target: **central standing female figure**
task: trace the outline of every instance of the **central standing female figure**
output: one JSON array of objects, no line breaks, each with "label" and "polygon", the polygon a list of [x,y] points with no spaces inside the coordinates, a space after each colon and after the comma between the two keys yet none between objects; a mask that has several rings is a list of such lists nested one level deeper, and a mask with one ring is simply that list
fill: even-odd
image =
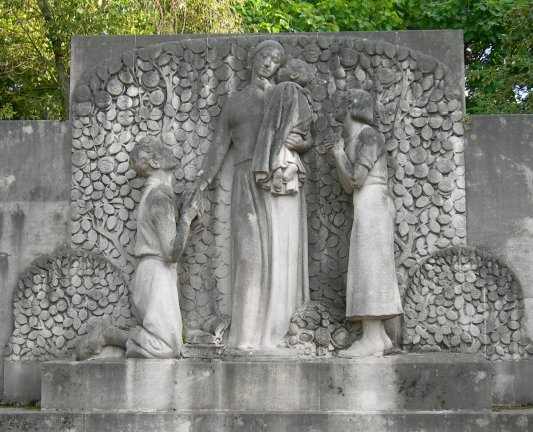
[{"label": "central standing female figure", "polygon": [[[277,198],[258,185],[254,176],[252,162],[256,147],[262,145],[258,137],[268,100],[275,85],[274,76],[285,60],[284,48],[277,41],[267,40],[258,44],[251,52],[251,82],[247,87],[230,96],[224,105],[214,134],[215,138],[205,159],[202,178],[198,190],[203,191],[213,180],[219,171],[223,161],[230,148],[234,149],[234,166],[231,205],[231,232],[232,318],[228,341],[228,347],[245,350],[272,349],[280,343],[288,327],[290,315],[308,296],[306,223],[301,220],[300,190],[290,197],[289,203],[283,197]],[[306,145],[302,136],[294,135],[285,141],[296,151],[303,151]],[[282,219],[283,213],[293,221],[300,218],[297,231],[287,230]],[[279,255],[280,248],[287,247],[290,242],[292,253]],[[278,274],[281,268],[286,276],[280,279]],[[294,295],[288,294],[288,290],[299,291]]]}]

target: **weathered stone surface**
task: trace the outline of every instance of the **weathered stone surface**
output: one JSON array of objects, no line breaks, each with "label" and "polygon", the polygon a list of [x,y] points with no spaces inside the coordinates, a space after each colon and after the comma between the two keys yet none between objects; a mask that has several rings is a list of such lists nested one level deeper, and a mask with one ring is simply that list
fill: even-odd
[{"label": "weathered stone surface", "polygon": [[529,406],[533,405],[533,381],[533,360],[529,359],[525,359],[517,361],[505,361],[494,363],[494,378],[492,396],[494,405],[506,407],[515,406]]},{"label": "weathered stone surface", "polygon": [[88,333],[91,327],[101,320],[110,318],[116,327],[127,328],[132,325],[128,290],[120,271],[104,258],[86,251],[60,248],[53,254],[40,257],[31,263],[25,272],[21,274],[14,297],[13,308],[14,312],[14,327],[7,347],[6,358],[13,361],[20,360],[24,361],[33,360],[44,361],[52,359],[65,358],[72,359],[79,338]]},{"label": "weathered stone surface", "polygon": [[2,399],[8,402],[21,402],[26,403],[40,400],[41,396],[41,383],[40,362],[36,361],[20,361],[4,360],[4,393]]},{"label": "weathered stone surface", "polygon": [[[333,163],[324,148],[329,134],[337,132],[336,107],[351,88],[371,89],[376,98],[377,126],[387,142],[390,182],[400,194],[395,196],[396,218],[396,257],[400,289],[404,288],[407,271],[420,258],[449,245],[465,243],[464,165],[462,132],[451,125],[461,122],[463,107],[461,83],[447,65],[449,58],[444,54],[442,63],[424,53],[371,39],[365,40],[352,33],[339,34],[301,35],[297,45],[292,36],[279,35],[275,37],[284,47],[289,56],[316,63],[317,82],[310,86],[313,109],[317,117],[314,149],[303,156],[303,163],[310,171],[304,188],[308,205],[310,284],[312,300],[330,301],[341,307],[344,303],[344,277],[347,269],[348,239],[352,221],[349,203],[343,197],[333,169]],[[177,197],[192,188],[206,154],[217,136],[215,125],[226,100],[247,83],[245,53],[266,37],[250,36],[233,38],[181,39],[129,51],[119,47],[121,42],[107,40],[118,49],[109,51],[115,59],[103,62],[93,70],[84,67],[83,76],[73,69],[73,97],[77,101],[73,113],[73,149],[87,154],[75,159],[86,164],[73,169],[72,226],[82,225],[82,219],[89,217],[89,225],[72,235],[73,244],[105,254],[131,275],[135,265],[131,246],[134,228],[132,209],[140,198],[140,184],[125,162],[134,143],[146,135],[161,134],[177,160],[175,193]],[[202,230],[193,234],[184,255],[180,284],[184,298],[182,309],[187,327],[197,329],[211,316],[229,313],[231,263],[229,229],[232,165],[229,156],[217,180],[207,194],[208,205],[204,217]],[[388,32],[384,38],[401,43],[402,34]],[[115,243],[101,239],[115,236]]]},{"label": "weathered stone surface", "polygon": [[4,348],[13,327],[12,300],[18,276],[32,260],[41,254],[50,252],[69,238],[68,233],[70,182],[70,135],[67,123],[47,121],[1,121],[0,126],[0,205],[0,399],[2,394],[3,382],[3,360]]},{"label": "weathered stone surface", "polygon": [[158,411],[202,409],[252,411],[308,411],[340,412],[345,411],[444,410],[462,409],[485,410],[491,407],[491,371],[489,364],[476,357],[439,354],[386,357],[381,359],[308,361],[287,358],[272,360],[263,358],[259,361],[230,360],[214,361],[184,360],[162,360],[90,362],[50,362],[43,365],[41,403],[44,410],[78,410],[95,411],[112,409],[123,410],[154,410]]},{"label": "weathered stone surface", "polygon": [[533,337],[533,268],[531,264],[531,256],[533,248],[533,189],[531,180],[533,175],[533,115],[480,115],[473,117],[466,133],[468,144],[466,148],[467,209],[468,213],[467,226],[470,245],[487,248],[503,258],[514,270],[523,288],[526,308],[528,335]]},{"label": "weathered stone surface", "polygon": [[457,247],[437,252],[411,270],[410,281],[404,297],[405,313],[405,324],[403,330],[405,348],[411,351],[447,351],[473,353],[480,353],[490,360],[518,359],[530,356],[531,345],[526,333],[522,289],[513,271],[501,261],[487,253],[472,248]]},{"label": "weathered stone surface", "polygon": [[344,309],[342,310],[329,303],[313,302],[309,302],[297,310],[291,318],[285,340],[285,345],[300,354],[312,356],[331,356],[335,350],[348,347],[359,334],[357,324],[346,320]]},{"label": "weathered stone surface", "polygon": [[[366,32],[346,32],[355,37],[384,41],[418,50],[439,59],[451,69],[457,82],[464,87],[464,56],[462,48],[463,44],[463,35],[461,31],[439,30],[424,30],[426,31]],[[132,36],[92,36],[72,37],[71,91],[74,89],[83,72],[98,63],[104,58],[113,56],[118,57],[128,50],[145,47],[156,44],[194,38],[205,40],[205,35],[188,34],[184,35]],[[305,59],[312,63],[308,53],[311,49],[307,47]],[[400,58],[404,55],[405,49],[398,53]],[[313,45],[312,50],[315,51],[317,47]],[[240,59],[246,60],[245,56]]]},{"label": "weathered stone surface", "polygon": [[348,430],[352,432],[410,432],[414,431],[443,432],[467,431],[472,432],[529,432],[533,422],[533,410],[527,409],[500,411],[495,413],[485,412],[457,412],[443,411],[418,413],[410,411],[399,413],[308,413],[290,414],[284,413],[252,414],[239,412],[183,414],[179,413],[119,413],[115,412],[95,413],[54,413],[15,409],[0,409],[0,432],[113,432],[126,430],[130,432],[204,432],[208,431],[227,432],[247,432],[251,431],[264,432],[326,432]]},{"label": "weathered stone surface", "polygon": [[59,202],[68,200],[70,189],[70,135],[67,123],[52,121],[0,121],[0,148],[2,155],[0,166],[0,200],[3,204],[9,202],[26,202],[30,201],[45,202]]}]

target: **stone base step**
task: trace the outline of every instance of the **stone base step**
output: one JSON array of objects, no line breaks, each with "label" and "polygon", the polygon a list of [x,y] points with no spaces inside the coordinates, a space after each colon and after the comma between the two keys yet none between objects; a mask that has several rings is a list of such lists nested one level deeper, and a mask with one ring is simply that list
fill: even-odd
[{"label": "stone base step", "polygon": [[229,410],[260,412],[345,412],[413,410],[487,410],[491,409],[492,368],[487,362],[471,356],[443,354],[422,354],[356,360],[342,359],[308,360],[291,358],[211,360],[128,360],[76,362],[61,361],[45,363],[42,367],[42,392],[41,405],[43,410],[103,411],[112,410],[148,411]]},{"label": "stone base step", "polygon": [[65,413],[30,410],[0,409],[0,432],[335,432],[339,431],[360,432],[411,432],[415,431],[434,432],[530,432],[533,428],[533,410],[519,410],[495,412],[450,411],[369,413],[258,413],[242,412],[178,413],[115,412],[87,413],[75,412]]}]

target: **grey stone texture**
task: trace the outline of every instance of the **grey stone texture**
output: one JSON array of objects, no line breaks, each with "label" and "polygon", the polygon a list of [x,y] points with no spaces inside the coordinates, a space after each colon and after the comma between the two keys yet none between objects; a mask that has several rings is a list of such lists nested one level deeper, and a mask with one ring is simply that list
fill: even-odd
[{"label": "grey stone texture", "polygon": [[533,359],[524,359],[516,361],[503,361],[493,363],[494,369],[494,376],[492,396],[494,405],[506,407],[513,406],[533,406],[533,381]]},{"label": "grey stone texture", "polygon": [[3,365],[4,379],[4,387],[3,400],[8,403],[30,403],[41,399],[41,365],[40,361],[34,360],[25,361],[4,359]]},{"label": "grey stone texture", "polygon": [[490,254],[472,248],[462,247],[455,247],[438,252],[418,265],[412,275],[404,297],[405,312],[403,331],[404,335],[403,348],[409,351],[446,351],[479,353],[491,361],[510,359],[516,360],[527,357],[533,352],[527,333],[524,311],[523,294],[518,279],[509,267]]},{"label": "grey stone texture", "polygon": [[529,337],[533,336],[533,268],[532,264],[533,238],[533,115],[479,115],[474,117],[468,127],[466,152],[467,206],[468,217],[467,222],[468,239],[471,246],[486,248],[502,258],[514,271],[523,291]]},{"label": "grey stone texture", "polygon": [[71,140],[68,124],[59,122],[47,121],[1,121],[0,126],[0,316],[0,399],[3,392],[3,361],[4,347],[13,329],[12,300],[18,276],[37,256],[51,252],[58,246],[67,241],[70,203],[70,157]]},{"label": "grey stone texture", "polygon": [[282,413],[252,414],[239,412],[199,413],[119,413],[115,412],[95,413],[57,413],[0,408],[0,432],[115,432],[119,431],[138,432],[303,432],[334,432],[339,431],[362,432],[460,432],[529,432],[533,424],[533,411],[529,409],[512,410],[496,412],[452,412],[448,411],[387,413],[304,413],[290,414]]},{"label": "grey stone texture", "polygon": [[[430,30],[418,31],[382,32],[346,32],[342,34],[363,38],[386,41],[393,44],[406,46],[437,58],[450,68],[457,83],[464,89],[464,71],[463,32],[456,30]],[[145,36],[80,36],[72,38],[71,47],[72,54],[71,59],[71,91],[75,88],[81,77],[83,72],[93,67],[104,59],[122,55],[126,51],[166,42],[173,42],[181,40],[195,38],[199,39],[213,37],[209,35],[187,34],[183,35]],[[238,34],[233,37],[243,37]]]},{"label": "grey stone texture", "polygon": [[[12,328],[13,319],[11,314],[12,296],[17,276],[38,253],[48,253],[66,238],[70,176],[70,136],[66,124],[52,122],[1,122],[0,127],[0,148],[7,157],[0,158],[0,341],[3,345]],[[474,116],[467,134],[468,144],[466,148],[468,235],[469,245],[486,247],[503,256],[520,281],[525,297],[526,310],[533,310],[532,275],[530,265],[532,238],[531,218],[533,203],[531,181],[533,165],[531,153],[532,116]],[[189,430],[214,428],[218,430],[246,430],[262,427],[266,430],[295,430],[313,427],[329,430],[346,428],[354,422],[366,430],[377,430],[394,425],[400,430],[431,427],[437,424],[444,430],[459,430],[469,427],[473,430],[529,430],[532,421],[530,413],[462,414],[450,417],[448,413],[420,414],[340,414],[278,415],[218,414],[195,417],[178,414],[139,414],[128,419],[117,414],[85,415],[78,414],[66,415],[22,412],[18,414],[0,414],[0,430],[16,430],[20,422],[28,431],[33,427],[37,430],[86,427],[90,430],[118,430],[120,422],[130,422],[130,430],[150,430],[149,421],[158,422],[159,427]],[[462,83],[462,50],[457,49],[463,36],[459,32],[356,34],[400,44],[429,54],[448,65],[457,83]],[[531,403],[531,387],[527,378],[531,375],[531,361],[522,360],[517,362],[502,362],[496,366],[495,383],[492,392],[495,403],[503,405]],[[108,51],[110,58],[138,46],[176,39],[171,38],[114,39],[89,38],[76,40],[74,54],[80,60],[73,68],[73,82],[77,83],[83,71],[100,62]],[[353,397],[350,404],[366,409],[372,401],[350,393],[361,383],[376,383],[373,367],[361,367],[352,371],[337,371],[325,374],[335,388],[327,398],[319,399],[326,406],[329,400],[345,401]],[[0,379],[0,393],[4,380],[15,392],[34,395],[39,378],[32,366],[24,373],[22,364],[9,364],[6,369],[9,374],[8,380]],[[289,401],[306,403],[317,394],[310,391],[301,400],[288,389],[279,399],[264,405],[271,408]],[[415,385],[413,393],[408,393],[400,400],[383,398],[385,406],[411,407],[408,403],[410,397],[420,398],[421,388]],[[450,388],[446,386],[432,389],[427,400],[427,406],[446,407],[436,392]],[[398,384],[393,375],[399,373],[409,376],[399,365],[390,372],[376,376]],[[205,309],[205,295],[196,288],[190,301]],[[289,370],[279,376],[304,378],[310,376]],[[257,375],[254,366],[249,366],[248,380],[271,375]],[[485,395],[490,394],[488,381],[483,378],[479,384]],[[16,377],[26,374],[31,379],[23,378],[28,386],[16,385]],[[210,371],[206,364],[199,364],[199,373],[203,376]],[[460,150],[455,161],[464,174]],[[417,376],[415,383],[425,384],[427,375]],[[202,233],[202,242],[207,244],[212,233]],[[201,244],[195,254],[204,256],[205,248]],[[90,137],[94,130],[77,127]],[[338,271],[325,263],[323,271]],[[325,382],[321,379],[317,392],[324,390]],[[461,391],[466,395],[472,395],[466,385]],[[243,392],[239,390],[232,399],[242,398]],[[351,380],[355,381],[349,389],[342,386]],[[457,196],[457,202],[464,204],[464,196]],[[463,396],[456,403],[467,406]],[[34,426],[34,422],[42,422],[44,426]],[[96,40],[108,47],[103,50]],[[204,400],[204,395],[200,393],[197,400]],[[201,261],[190,261],[193,267]],[[194,278],[190,286],[199,282]],[[431,369],[423,365],[422,371]],[[530,314],[530,331],[533,322]]]},{"label": "grey stone texture", "polygon": [[132,323],[130,309],[129,291],[120,270],[112,265],[104,257],[77,249],[61,248],[55,252],[37,259],[21,274],[15,293],[13,302],[14,318],[14,328],[4,356],[11,361],[43,361],[61,358],[73,359],[81,337],[88,334],[98,321],[111,320],[118,328],[128,328]]},{"label": "grey stone texture", "polygon": [[[310,88],[317,117],[315,147],[302,157],[309,170],[305,193],[308,205],[310,290],[312,300],[326,300],[340,307],[344,306],[349,233],[351,226],[352,211],[337,182],[331,157],[324,148],[325,136],[336,127],[334,116],[338,100],[352,87],[372,88],[376,93],[380,131],[386,136],[390,165],[390,182],[395,195],[397,248],[396,255],[401,286],[405,285],[407,269],[419,258],[451,244],[464,244],[466,240],[463,141],[463,88],[448,65],[415,50],[381,41],[359,39],[352,33],[327,35],[322,34],[276,35],[290,57],[303,59],[316,67],[318,80]],[[160,135],[172,149],[177,160],[175,193],[177,201],[192,188],[204,160],[218,135],[215,126],[225,102],[248,82],[247,55],[264,36],[226,38],[200,38],[154,45],[134,51],[113,52],[114,57],[94,69],[84,68],[83,77],[73,83],[73,152],[72,239],[73,245],[104,254],[131,275],[136,263],[131,244],[135,228],[132,214],[144,183],[128,167],[129,151],[144,134]],[[212,316],[229,313],[231,292],[230,275],[234,265],[231,261],[229,232],[232,155],[230,151],[220,174],[207,195],[210,202],[202,230],[193,234],[185,252],[180,277],[180,300],[186,327],[195,329]],[[80,226],[84,218],[91,222],[88,230]],[[99,233],[94,226],[104,227]],[[430,224],[437,226],[430,232]]]},{"label": "grey stone texture", "polygon": [[42,365],[42,410],[104,411],[109,409],[151,411],[224,410],[250,412],[330,412],[421,410],[489,410],[491,406],[492,371],[489,363],[472,356],[437,354],[424,354],[353,360],[334,359],[319,361],[285,358],[258,361],[248,360],[201,361],[197,360],[146,360],[70,362],[49,362]]}]

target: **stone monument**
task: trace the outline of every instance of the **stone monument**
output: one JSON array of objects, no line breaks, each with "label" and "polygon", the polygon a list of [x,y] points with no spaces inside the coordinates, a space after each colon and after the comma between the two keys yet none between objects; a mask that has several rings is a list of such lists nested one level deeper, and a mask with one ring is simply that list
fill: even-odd
[{"label": "stone monument", "polygon": [[14,328],[8,343],[8,361],[42,361],[41,414],[74,430],[302,431],[363,430],[443,430],[442,423],[476,431],[501,427],[508,417],[492,413],[492,360],[526,360],[533,351],[526,330],[521,288],[513,271],[496,257],[467,245],[464,143],[464,89],[452,65],[408,45],[408,36],[366,35],[343,33],[222,37],[186,37],[129,48],[118,45],[112,56],[89,67],[73,67],[71,127],[72,138],[71,245],[33,263],[20,279],[14,299]]}]

